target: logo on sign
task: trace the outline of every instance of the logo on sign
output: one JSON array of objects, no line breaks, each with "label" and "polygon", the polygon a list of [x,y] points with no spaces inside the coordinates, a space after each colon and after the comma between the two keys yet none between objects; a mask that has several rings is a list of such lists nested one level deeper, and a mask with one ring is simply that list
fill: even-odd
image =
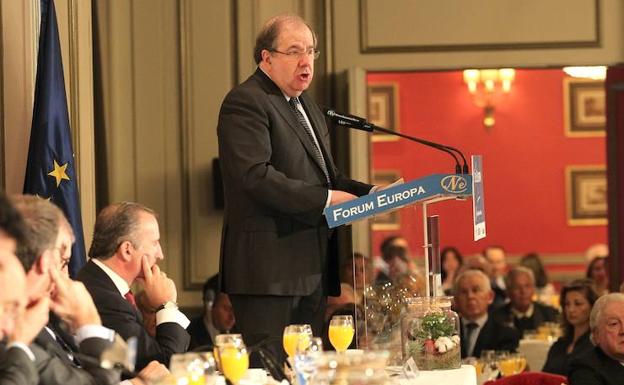
[{"label": "logo on sign", "polygon": [[457,175],[450,175],[443,178],[440,183],[442,188],[447,191],[451,193],[460,193],[466,191],[468,187],[468,183],[464,177]]}]

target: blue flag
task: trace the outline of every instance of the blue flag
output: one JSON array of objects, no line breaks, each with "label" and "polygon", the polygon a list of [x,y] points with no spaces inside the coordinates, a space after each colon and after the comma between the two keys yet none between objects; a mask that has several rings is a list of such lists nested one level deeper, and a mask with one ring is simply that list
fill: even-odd
[{"label": "blue flag", "polygon": [[60,45],[56,15],[53,0],[41,0],[41,23],[33,116],[24,188],[24,193],[39,196],[50,200],[60,207],[65,214],[73,229],[75,240],[69,265],[70,276],[74,277],[85,263],[85,250],[74,156],[72,147]]}]

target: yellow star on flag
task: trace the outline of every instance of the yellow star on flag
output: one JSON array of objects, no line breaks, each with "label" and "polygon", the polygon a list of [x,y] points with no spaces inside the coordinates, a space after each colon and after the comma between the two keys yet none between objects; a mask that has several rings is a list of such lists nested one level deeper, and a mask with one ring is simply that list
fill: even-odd
[{"label": "yellow star on flag", "polygon": [[66,173],[66,170],[68,163],[66,163],[60,167],[56,160],[54,160],[54,170],[53,170],[46,175],[48,175],[53,177],[56,179],[56,183],[57,187],[58,187],[63,179],[67,180],[71,180],[70,179]]}]

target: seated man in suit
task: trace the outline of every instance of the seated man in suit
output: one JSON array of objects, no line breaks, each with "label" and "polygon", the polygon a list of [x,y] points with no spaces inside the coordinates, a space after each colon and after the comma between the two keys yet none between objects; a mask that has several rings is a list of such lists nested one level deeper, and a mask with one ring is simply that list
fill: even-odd
[{"label": "seated man in suit", "polygon": [[455,294],[455,303],[460,316],[461,324],[461,338],[462,358],[471,356],[479,357],[483,350],[504,350],[513,351],[517,349],[519,342],[519,332],[496,321],[488,315],[488,306],[493,300],[494,296],[488,276],[480,270],[466,270],[457,277],[454,290]]},{"label": "seated man in suit", "polygon": [[496,320],[509,326],[514,327],[523,335],[526,330],[536,330],[539,326],[545,322],[556,322],[559,314],[556,308],[532,300],[535,294],[535,279],[533,273],[529,268],[519,266],[512,269],[508,274],[506,284],[510,302],[495,310],[492,315]]},{"label": "seated man in suit", "polygon": [[572,361],[568,373],[569,385],[614,385],[623,383],[624,373],[624,293],[612,293],[601,296],[595,303],[590,314],[590,326],[592,342],[596,345],[594,349]]},{"label": "seated man in suit", "polygon": [[224,333],[228,333],[233,329],[235,322],[234,312],[228,295],[222,292],[218,292],[218,287],[217,283],[218,277],[215,275],[207,280],[203,287],[203,313],[199,316],[193,319],[187,330],[191,336],[190,349],[205,347],[200,350],[207,350],[207,347],[214,344],[216,335]]},{"label": "seated man in suit", "polygon": [[[136,203],[124,202],[107,206],[97,215],[92,244],[89,251],[90,260],[78,274],[78,279],[84,283],[96,303],[103,325],[114,330],[125,339],[132,337],[138,338],[136,368],[141,369],[154,359],[168,366],[172,354],[186,352],[190,337],[186,331],[189,321],[178,309],[176,302],[177,294],[175,284],[159,268],[157,263],[164,258],[160,244],[159,228],[155,213],[151,209]],[[135,282],[141,282],[149,305],[157,310],[156,317],[156,337],[150,336],[143,323],[142,317],[135,305],[135,299],[129,288]]]},{"label": "seated man in suit", "polygon": [[[50,323],[35,337],[31,348],[34,355],[40,384],[80,385],[85,384],[117,384],[119,380],[119,372],[102,369],[98,363],[103,352],[112,346],[115,335],[114,331],[103,327],[96,308],[90,295],[82,283],[69,279],[67,272],[67,265],[71,256],[71,247],[74,240],[73,232],[64,215],[57,206],[41,198],[25,195],[11,198],[24,220],[24,235],[18,249],[19,260],[27,271],[26,275],[28,306],[26,314],[30,313],[36,306],[45,306],[45,319],[47,319],[47,302],[53,311],[50,315],[50,321],[57,319],[59,323]],[[167,369],[157,362],[153,362],[136,377],[130,380],[133,384],[138,385],[144,380],[155,380],[168,373]],[[67,330],[71,330],[75,335],[70,334]]]},{"label": "seated man in suit", "polygon": [[[48,303],[43,301],[26,312],[24,308],[25,304],[25,276],[24,271],[20,263],[14,255],[0,248],[0,340],[8,340],[7,344],[2,343],[0,350],[0,385],[36,385],[39,381],[34,355],[28,346],[47,322],[48,308]],[[8,239],[3,235],[2,226],[0,229],[0,238]]]},{"label": "seated man in suit", "polygon": [[508,296],[505,278],[508,268],[505,249],[501,246],[497,245],[492,245],[485,248],[482,255],[486,258],[490,265],[490,272],[491,286],[495,296],[493,302],[493,307],[496,308],[502,305],[508,301]]},{"label": "seated man in suit", "polygon": [[41,330],[30,347],[34,355],[39,377],[39,384],[95,384],[107,385],[119,382],[119,373],[103,369],[87,360],[79,360],[77,356],[81,354],[98,362],[102,352],[112,345],[114,335],[112,331],[101,326],[101,322],[94,304],[83,285],[70,280],[62,271],[67,265],[73,239],[73,234],[70,226],[60,209],[52,203],[35,196],[23,195],[12,197],[12,201],[24,220],[24,237],[18,248],[18,257],[26,273],[26,300],[28,309],[50,303],[50,309],[68,322],[71,329],[75,331],[77,352],[70,347],[75,342],[65,340],[48,325]]}]

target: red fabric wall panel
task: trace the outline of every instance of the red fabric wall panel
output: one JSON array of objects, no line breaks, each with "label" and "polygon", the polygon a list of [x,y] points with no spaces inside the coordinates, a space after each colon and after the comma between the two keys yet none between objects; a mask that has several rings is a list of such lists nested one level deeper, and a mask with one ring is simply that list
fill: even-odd
[{"label": "red fabric wall panel", "polygon": [[[477,253],[490,244],[501,244],[512,254],[523,254],[530,251],[546,254],[570,253],[581,254],[593,243],[607,243],[607,226],[570,226],[567,222],[565,168],[569,165],[605,165],[605,138],[568,138],[564,132],[563,71],[554,70],[518,70],[510,94],[504,96],[496,106],[494,127],[487,129],[482,125],[483,108],[476,107],[463,81],[462,72],[368,73],[368,84],[393,82],[398,85],[399,109],[399,128],[404,133],[457,147],[468,157],[473,154],[483,154],[485,200],[486,204],[487,239],[476,242],[472,241],[472,209],[470,201],[460,202],[453,201],[437,203],[430,207],[429,214],[439,214],[442,246],[456,246],[465,254]],[[444,153],[402,139],[398,141],[373,142],[372,166],[377,170],[399,170],[406,181],[433,173],[452,173],[455,167],[451,157]],[[401,214],[401,231],[375,231],[373,238],[373,255],[378,254],[380,241],[388,235],[404,232],[415,255],[422,255],[422,221],[420,210],[410,210]]]}]

